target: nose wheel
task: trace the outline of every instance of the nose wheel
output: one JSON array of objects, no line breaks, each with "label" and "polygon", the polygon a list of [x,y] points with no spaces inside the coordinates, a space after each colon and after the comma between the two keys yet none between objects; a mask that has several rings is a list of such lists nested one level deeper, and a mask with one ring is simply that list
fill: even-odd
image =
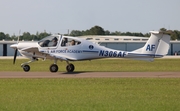
[{"label": "nose wheel", "polygon": [[49,69],[50,69],[51,72],[57,72],[58,70],[58,66],[56,64],[52,64]]},{"label": "nose wheel", "polygon": [[75,68],[73,64],[68,64],[66,67],[67,72],[73,72]]},{"label": "nose wheel", "polygon": [[21,64],[21,66],[25,72],[26,72],[30,71],[30,66],[28,64],[32,62],[39,60],[34,58],[32,59],[30,59],[32,60]]},{"label": "nose wheel", "polygon": [[28,65],[24,65],[23,68],[24,71],[27,72],[30,70],[30,66]]}]

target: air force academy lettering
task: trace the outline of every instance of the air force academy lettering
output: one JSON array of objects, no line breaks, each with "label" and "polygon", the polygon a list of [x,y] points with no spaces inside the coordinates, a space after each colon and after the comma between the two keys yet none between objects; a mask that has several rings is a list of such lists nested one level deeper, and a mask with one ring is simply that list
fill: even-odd
[{"label": "air force academy lettering", "polygon": [[43,51],[41,52],[48,53],[82,53],[82,50],[46,50],[48,51]]},{"label": "air force academy lettering", "polygon": [[126,54],[126,52],[122,51],[110,51],[100,50],[99,55],[99,56],[106,57],[124,57]]}]

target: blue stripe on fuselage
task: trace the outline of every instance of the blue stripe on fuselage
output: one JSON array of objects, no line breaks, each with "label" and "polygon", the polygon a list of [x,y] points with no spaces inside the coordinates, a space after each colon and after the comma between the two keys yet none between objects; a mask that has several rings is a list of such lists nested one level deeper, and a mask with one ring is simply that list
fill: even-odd
[{"label": "blue stripe on fuselage", "polygon": [[163,57],[163,55],[153,54],[144,54],[132,53],[128,53],[128,55],[137,56],[154,56],[152,57],[156,56]]},{"label": "blue stripe on fuselage", "polygon": [[95,51],[83,50],[83,52],[95,53],[98,53],[100,51]]}]

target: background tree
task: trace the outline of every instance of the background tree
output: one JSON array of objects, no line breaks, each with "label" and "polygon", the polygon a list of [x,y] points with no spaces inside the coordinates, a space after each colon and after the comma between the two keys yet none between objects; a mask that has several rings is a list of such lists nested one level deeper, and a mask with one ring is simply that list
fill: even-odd
[{"label": "background tree", "polygon": [[174,30],[173,32],[172,30],[171,36],[171,40],[180,40],[180,31],[176,30]]},{"label": "background tree", "polygon": [[40,40],[47,36],[50,36],[52,34],[44,32],[42,33],[40,33],[37,38],[39,39],[37,40]]},{"label": "background tree", "polygon": [[6,39],[6,35],[2,32],[0,32],[0,40],[5,40]]},{"label": "background tree", "polygon": [[116,32],[111,32],[111,35],[121,35],[121,32],[119,31],[114,31]]},{"label": "background tree", "polygon": [[180,31],[176,30],[174,30],[174,32],[177,38],[175,39],[180,40]]},{"label": "background tree", "polygon": [[144,33],[144,37],[150,37],[150,33],[146,33],[145,35]]},{"label": "background tree", "polygon": [[33,35],[35,34],[31,35],[32,40],[31,38],[31,40],[35,41],[39,40],[37,36],[38,35]]},{"label": "background tree", "polygon": [[166,31],[168,30],[164,28],[160,28],[160,31]]},{"label": "background tree", "polygon": [[99,26],[95,26],[93,27],[89,30],[89,34],[92,35],[105,35],[105,32],[103,28]]},{"label": "background tree", "polygon": [[11,38],[9,34],[4,35],[6,36],[6,40],[11,40]]},{"label": "background tree", "polygon": [[72,30],[70,34],[70,36],[82,36],[82,32],[78,30]]},{"label": "background tree", "polygon": [[22,36],[20,36],[20,40],[32,40],[31,34],[28,32],[24,32]]},{"label": "background tree", "polygon": [[110,31],[106,30],[105,33],[105,35],[110,35]]}]

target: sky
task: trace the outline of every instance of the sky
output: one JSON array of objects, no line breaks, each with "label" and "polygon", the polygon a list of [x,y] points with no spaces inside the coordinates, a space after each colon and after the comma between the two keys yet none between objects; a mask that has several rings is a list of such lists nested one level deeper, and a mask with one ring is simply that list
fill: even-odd
[{"label": "sky", "polygon": [[116,31],[127,32],[127,31],[132,32],[138,32],[147,33],[152,30],[159,30],[160,28],[164,28],[174,30],[180,30],[180,0],[0,0],[0,32],[7,33],[11,35],[13,34],[18,35],[20,29],[22,34],[24,32],[29,32],[32,34],[36,34],[36,32],[43,32],[45,31],[52,34],[57,33],[65,34],[69,31],[76,30],[85,30],[89,29],[94,26],[97,25],[101,27],[105,30],[108,30],[112,32]]}]

